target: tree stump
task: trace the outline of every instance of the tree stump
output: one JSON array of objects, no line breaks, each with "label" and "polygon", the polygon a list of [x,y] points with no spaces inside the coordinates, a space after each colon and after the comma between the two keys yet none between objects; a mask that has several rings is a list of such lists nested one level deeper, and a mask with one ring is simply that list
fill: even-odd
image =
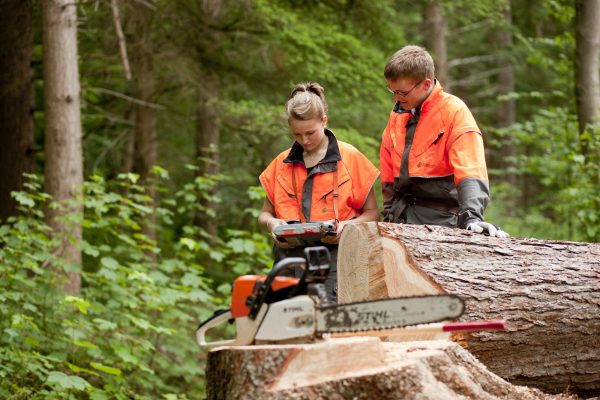
[{"label": "tree stump", "polygon": [[538,390],[512,385],[491,372],[467,351],[451,341],[433,341],[394,343],[381,341],[377,338],[356,337],[341,339],[334,339],[320,343],[295,345],[267,345],[224,347],[211,351],[208,356],[207,373],[207,400],[251,399],[272,400],[279,399],[381,400],[440,399],[521,399],[574,399],[565,395],[547,395]]},{"label": "tree stump", "polygon": [[340,303],[370,299],[445,292],[459,295],[466,300],[466,311],[461,320],[494,319],[507,319],[507,331],[454,334],[453,339],[471,352],[494,373],[513,383],[533,386],[552,393],[568,390],[583,394],[597,394],[600,390],[600,244],[513,238],[499,239],[463,230],[439,227],[376,223],[346,225],[341,241],[338,256],[338,295]]}]

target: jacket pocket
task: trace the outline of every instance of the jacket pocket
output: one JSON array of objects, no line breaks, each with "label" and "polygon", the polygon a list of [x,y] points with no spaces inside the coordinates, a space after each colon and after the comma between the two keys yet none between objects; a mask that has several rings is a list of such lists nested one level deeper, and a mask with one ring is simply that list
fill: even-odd
[{"label": "jacket pocket", "polygon": [[415,158],[419,157],[419,156],[438,144],[441,144],[441,140],[446,132],[440,130],[436,135],[432,135],[422,146],[418,147],[414,147],[411,150],[411,155]]},{"label": "jacket pocket", "polygon": [[[338,192],[340,196],[343,191],[342,189],[346,190],[346,185],[351,185],[351,181],[350,183],[351,178],[348,174],[342,177],[342,178],[338,183]],[[317,201],[327,201],[327,197],[331,197],[333,192],[333,187],[331,187],[319,193],[314,193],[318,196],[314,196],[319,200]]]},{"label": "jacket pocket", "polygon": [[434,136],[429,137],[426,145],[419,149],[415,149],[415,152],[410,154],[409,163],[410,175],[424,177],[445,176],[453,173],[446,153],[445,141],[443,140],[444,132],[440,131]]}]

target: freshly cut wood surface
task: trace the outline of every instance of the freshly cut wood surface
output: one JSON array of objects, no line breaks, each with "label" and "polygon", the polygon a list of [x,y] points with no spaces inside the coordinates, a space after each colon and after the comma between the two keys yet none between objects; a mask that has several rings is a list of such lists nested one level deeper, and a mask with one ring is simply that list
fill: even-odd
[{"label": "freshly cut wood surface", "polygon": [[551,396],[534,389],[512,385],[489,371],[467,351],[451,341],[437,341],[394,343],[385,343],[376,338],[355,337],[343,339],[334,339],[320,343],[296,345],[264,345],[220,348],[209,352],[207,370],[207,398],[211,400],[240,399],[351,399],[355,400],[418,399],[532,399],[573,399],[566,395]]},{"label": "freshly cut wood surface", "polygon": [[464,230],[438,227],[377,223],[346,225],[338,253],[338,295],[340,303],[378,298],[446,292],[461,295],[466,301],[467,309],[461,320],[494,319],[507,319],[507,330],[454,335],[453,339],[469,350],[493,372],[514,383],[531,385],[547,391],[558,392],[569,390],[582,393],[597,393],[600,389],[600,244],[513,238],[500,239],[472,233]]}]

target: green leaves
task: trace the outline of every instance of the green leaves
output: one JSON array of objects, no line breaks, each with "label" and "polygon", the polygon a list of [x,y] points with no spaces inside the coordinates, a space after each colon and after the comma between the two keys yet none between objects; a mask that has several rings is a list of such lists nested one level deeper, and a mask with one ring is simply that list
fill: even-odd
[{"label": "green leaves", "polygon": [[[519,201],[523,197],[518,188],[511,188],[506,185],[494,185],[494,196],[489,213],[491,221],[502,221],[502,228],[516,236],[530,236],[549,239],[562,239],[597,242],[600,238],[598,223],[600,216],[600,202],[597,191],[600,174],[598,164],[600,157],[600,127],[592,126],[581,136],[578,131],[576,116],[567,109],[549,107],[540,111],[527,123],[517,124],[498,133],[512,135],[518,144],[528,149],[526,153],[509,160],[520,177],[528,181],[527,190],[535,200]],[[582,141],[587,141],[589,151],[587,157],[582,150]],[[520,202],[515,208],[515,200]]]},{"label": "green leaves", "polygon": [[[209,253],[216,259],[224,260],[229,250],[220,242],[212,246],[193,224],[187,211],[182,215],[168,210],[163,211],[188,225],[180,230],[172,226],[173,221],[162,220],[158,227],[169,240],[154,244],[140,230],[140,222],[156,209],[138,202],[147,199],[145,188],[135,186],[136,178],[131,175],[109,182],[95,174],[85,184],[84,240],[80,243],[84,256],[82,270],[83,286],[80,294],[65,296],[56,286],[56,270],[46,267],[49,262],[60,267],[62,260],[54,255],[58,241],[55,234],[43,223],[43,214],[26,212],[0,228],[0,332],[0,399],[24,393],[31,399],[60,398],[60,393],[84,392],[92,399],[125,398],[161,398],[163,394],[180,393],[187,389],[201,394],[203,383],[195,378],[199,369],[197,344],[191,339],[191,333],[215,300],[200,262],[210,261]],[[45,197],[36,192],[40,186],[31,184],[32,192],[20,193],[20,199],[32,199],[35,208]],[[165,199],[168,206],[177,209],[185,199],[178,196]],[[197,382],[184,389],[177,383],[182,376],[188,382]],[[157,254],[156,262],[150,261],[148,250]],[[157,173],[167,178],[167,173],[158,169]]]},{"label": "green leaves", "polygon": [[73,296],[65,296],[64,300],[66,304],[67,303],[71,304],[77,308],[82,314],[87,314],[88,310],[88,307],[90,307],[90,303],[86,300],[82,298]]},{"label": "green leaves", "polygon": [[21,205],[32,208],[35,206],[35,201],[31,198],[27,196],[24,192],[12,192],[13,198]]},{"label": "green leaves", "polygon": [[82,391],[91,385],[86,381],[86,380],[80,377],[67,375],[59,371],[52,371],[48,376],[46,383],[57,388],[68,390],[71,389],[78,391]]},{"label": "green leaves", "polygon": [[[64,295],[56,285],[56,270],[46,266],[63,266],[63,261],[55,255],[60,235],[51,231],[43,222],[43,214],[26,212],[0,227],[0,333],[0,399],[25,393],[32,399],[60,398],[66,393],[86,392],[80,396],[92,399],[185,397],[185,393],[202,393],[204,384],[202,380],[203,361],[192,334],[198,323],[218,307],[224,307],[228,302],[230,284],[240,271],[259,273],[271,266],[269,238],[265,235],[240,229],[226,231],[219,237],[210,236],[194,224],[197,200],[203,196],[199,188],[209,188],[222,178],[193,179],[190,183],[155,207],[145,204],[147,188],[137,187],[135,175],[109,181],[95,174],[85,182],[85,207],[81,248],[84,255],[82,266],[82,291],[77,295]],[[162,207],[162,214],[171,217],[157,220],[156,228],[162,240],[154,244],[140,229],[141,222]],[[36,209],[41,201],[46,201],[37,184],[31,184],[31,192],[22,193],[21,198],[33,199]],[[217,295],[213,287],[221,286],[221,293]],[[155,260],[148,256],[149,250],[155,254]],[[158,170],[164,178],[169,174]]]},{"label": "green leaves", "polygon": [[94,362],[90,362],[90,366],[95,369],[111,375],[120,376],[122,375],[122,371],[120,369],[104,365],[99,363]]}]

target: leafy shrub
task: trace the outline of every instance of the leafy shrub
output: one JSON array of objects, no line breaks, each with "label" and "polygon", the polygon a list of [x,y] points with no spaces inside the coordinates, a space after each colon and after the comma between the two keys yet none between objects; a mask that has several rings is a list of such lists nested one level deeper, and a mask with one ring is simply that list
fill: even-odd
[{"label": "leafy shrub", "polygon": [[[191,399],[203,397],[205,352],[196,345],[193,334],[198,322],[208,317],[215,306],[227,302],[226,296],[215,292],[206,272],[207,268],[233,270],[223,276],[228,279],[238,272],[256,271],[269,265],[268,242],[264,236],[241,230],[232,231],[210,243],[189,218],[204,185],[215,183],[199,178],[171,197],[163,195],[160,207],[153,207],[148,194],[135,175],[127,174],[110,183],[99,176],[92,176],[85,183],[82,251],[84,256],[81,293],[75,296],[65,295],[57,284],[57,273],[75,268],[56,256],[61,232],[53,232],[44,222],[43,208],[52,200],[41,192],[41,178],[31,175],[27,191],[15,193],[22,212],[0,227],[0,398],[23,399]],[[152,223],[161,240],[154,241],[143,232]],[[157,175],[167,178],[166,170],[156,169]],[[228,293],[228,286],[221,285],[220,292]],[[159,178],[156,189],[161,192]],[[179,226],[175,221],[186,221]]]},{"label": "leafy shrub", "polygon": [[511,160],[522,184],[514,188],[506,184],[492,186],[493,199],[487,217],[492,221],[497,221],[509,232],[518,236],[533,236],[546,239],[563,239],[596,242],[600,240],[600,200],[597,193],[600,182],[600,126],[591,126],[581,135],[578,130],[576,116],[564,109],[552,108],[539,111],[530,122],[520,123],[504,129],[500,133],[513,138],[523,151],[515,159]]}]

